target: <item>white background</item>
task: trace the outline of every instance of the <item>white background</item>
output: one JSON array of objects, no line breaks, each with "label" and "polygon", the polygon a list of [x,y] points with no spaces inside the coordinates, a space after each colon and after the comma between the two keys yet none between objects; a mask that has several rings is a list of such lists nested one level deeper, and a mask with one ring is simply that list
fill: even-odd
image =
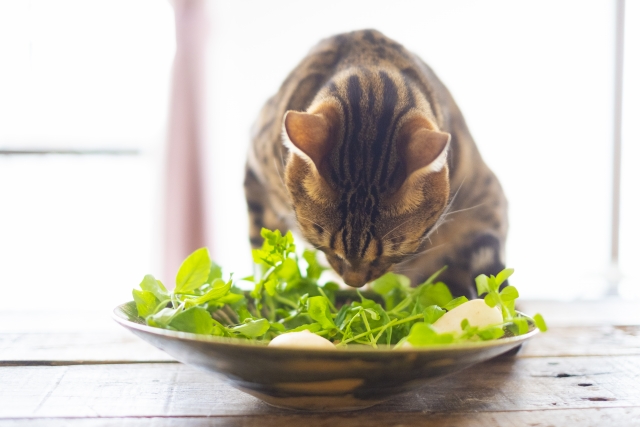
[{"label": "white background", "polygon": [[[448,86],[460,106],[485,159],[499,176],[509,199],[511,228],[508,241],[507,262],[517,270],[513,280],[524,296],[534,298],[594,298],[606,292],[609,267],[611,216],[614,34],[615,2],[541,1],[532,2],[490,1],[401,1],[326,1],[312,9],[293,1],[274,2],[216,2],[212,10],[210,113],[210,176],[214,197],[214,226],[212,237],[217,258],[224,264],[239,270],[248,264],[248,244],[235,238],[245,219],[241,181],[249,128],[263,102],[276,91],[287,74],[319,39],[336,33],[363,28],[376,28],[418,53]],[[638,113],[638,73],[628,72],[638,68],[639,36],[633,24],[640,15],[637,3],[628,2],[627,79],[626,101],[625,162],[633,163],[632,147],[640,134],[629,118]],[[625,172],[625,210],[623,226],[623,259],[629,275],[636,273],[630,267],[639,254],[636,243],[640,236],[632,218],[638,211],[638,199],[631,190],[638,177],[630,165]],[[624,288],[627,293],[638,289],[638,282]]]},{"label": "white background", "polygon": [[[517,270],[513,280],[525,298],[595,298],[606,292],[610,250],[614,35],[614,1],[402,1],[352,1],[313,2],[279,1],[209,1],[211,25],[208,55],[208,141],[206,157],[212,225],[209,241],[219,263],[240,273],[250,270],[242,179],[250,126],[262,105],[309,49],[323,37],[353,29],[376,28],[420,55],[448,86],[461,108],[484,157],[501,179],[510,202],[511,229],[508,242],[508,264]],[[119,149],[136,151],[138,155],[86,155],[0,156],[0,288],[12,299],[36,308],[52,307],[73,308],[86,301],[87,309],[106,309],[126,299],[145,273],[160,273],[160,183],[171,59],[175,48],[172,10],[167,1],[0,1],[0,149]],[[640,254],[640,203],[637,195],[640,128],[640,29],[640,3],[627,3],[622,187],[621,258],[624,294],[631,296],[640,294],[640,285],[635,267]]]}]

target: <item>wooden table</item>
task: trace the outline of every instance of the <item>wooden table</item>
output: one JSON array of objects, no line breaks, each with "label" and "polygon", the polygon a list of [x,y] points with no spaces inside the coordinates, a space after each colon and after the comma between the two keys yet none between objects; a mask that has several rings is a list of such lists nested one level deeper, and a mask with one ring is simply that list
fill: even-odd
[{"label": "wooden table", "polygon": [[527,302],[522,304],[523,312],[543,312],[550,326],[550,331],[533,339],[516,357],[502,357],[440,380],[420,391],[359,412],[310,414],[275,409],[226,385],[221,379],[172,361],[169,357],[130,334],[107,318],[95,320],[83,313],[50,313],[0,312],[0,426],[97,426],[110,425],[133,426],[228,426],[376,426],[380,425],[479,426],[640,426],[640,303],[615,300],[598,302],[564,303]]}]

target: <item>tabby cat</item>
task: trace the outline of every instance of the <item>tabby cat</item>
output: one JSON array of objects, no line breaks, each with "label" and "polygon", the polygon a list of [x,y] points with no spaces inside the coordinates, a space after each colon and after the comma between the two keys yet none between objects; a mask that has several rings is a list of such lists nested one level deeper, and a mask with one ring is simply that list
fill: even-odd
[{"label": "tabby cat", "polygon": [[360,287],[389,271],[405,274],[417,285],[445,264],[449,268],[440,276],[456,295],[475,296],[473,277],[480,273],[495,274],[504,267],[504,247],[507,230],[507,203],[498,180],[482,159],[459,110],[447,89],[424,62],[399,44],[375,30],[364,30],[334,36],[319,43],[289,75],[277,93],[264,106],[255,125],[246,168],[245,189],[249,212],[251,245],[257,247],[261,244],[260,231],[262,227],[298,232],[310,245],[325,253],[329,263],[349,286]]}]

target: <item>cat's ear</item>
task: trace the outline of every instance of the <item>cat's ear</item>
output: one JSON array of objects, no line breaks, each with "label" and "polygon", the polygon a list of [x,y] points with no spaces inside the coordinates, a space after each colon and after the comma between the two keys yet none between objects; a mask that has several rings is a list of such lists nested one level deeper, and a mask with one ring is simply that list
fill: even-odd
[{"label": "cat's ear", "polygon": [[407,181],[411,181],[415,178],[423,176],[430,173],[441,171],[446,164],[447,154],[449,147],[451,135],[447,133],[438,131],[429,119],[421,115],[417,115],[410,118],[402,124],[399,130],[397,144],[400,156],[404,163]]},{"label": "cat's ear", "polygon": [[283,123],[283,142],[293,155],[285,168],[285,182],[290,189],[301,184],[306,190],[307,195],[320,203],[327,203],[335,198],[335,194],[328,182],[329,170],[327,158],[339,136],[340,126],[340,121],[337,108],[329,103],[322,103],[306,112],[287,111],[284,116]]},{"label": "cat's ear", "polygon": [[385,203],[391,212],[397,215],[410,211],[418,207],[427,196],[422,185],[428,180],[430,188],[428,197],[433,200],[439,198],[446,202],[449,192],[449,185],[448,176],[441,173],[446,166],[451,134],[435,130],[433,125],[423,117],[418,117],[410,120],[401,127],[397,146],[399,155],[404,164],[406,177],[400,187]]},{"label": "cat's ear", "polygon": [[447,158],[447,154],[451,138],[450,134],[425,128],[419,128],[412,133],[404,145],[404,156],[407,177],[417,174],[422,175],[433,172],[439,172],[445,166]]},{"label": "cat's ear", "polygon": [[283,128],[285,134],[284,143],[292,150],[302,157],[311,160],[319,170],[322,161],[327,154],[329,149],[330,125],[325,117],[320,114],[312,114],[303,112],[287,111],[285,114]]},{"label": "cat's ear", "polygon": [[306,161],[314,164],[318,172],[323,173],[323,161],[330,152],[340,135],[341,123],[338,107],[332,102],[325,101],[311,107],[307,112],[286,111],[283,121],[283,142],[288,148]]}]

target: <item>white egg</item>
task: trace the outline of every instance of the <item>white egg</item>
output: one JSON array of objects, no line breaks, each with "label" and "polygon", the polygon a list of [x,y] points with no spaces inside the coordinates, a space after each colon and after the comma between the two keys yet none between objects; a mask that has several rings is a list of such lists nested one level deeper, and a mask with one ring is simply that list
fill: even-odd
[{"label": "white egg", "polygon": [[268,345],[275,347],[298,348],[303,348],[307,349],[311,348],[322,349],[336,349],[335,345],[328,340],[307,330],[302,331],[286,333],[279,335],[272,340]]},{"label": "white egg", "polygon": [[433,324],[434,329],[439,333],[460,333],[463,331],[460,324],[466,318],[471,326],[482,327],[503,323],[502,313],[498,307],[489,307],[483,299],[475,299],[464,303],[446,313]]}]

